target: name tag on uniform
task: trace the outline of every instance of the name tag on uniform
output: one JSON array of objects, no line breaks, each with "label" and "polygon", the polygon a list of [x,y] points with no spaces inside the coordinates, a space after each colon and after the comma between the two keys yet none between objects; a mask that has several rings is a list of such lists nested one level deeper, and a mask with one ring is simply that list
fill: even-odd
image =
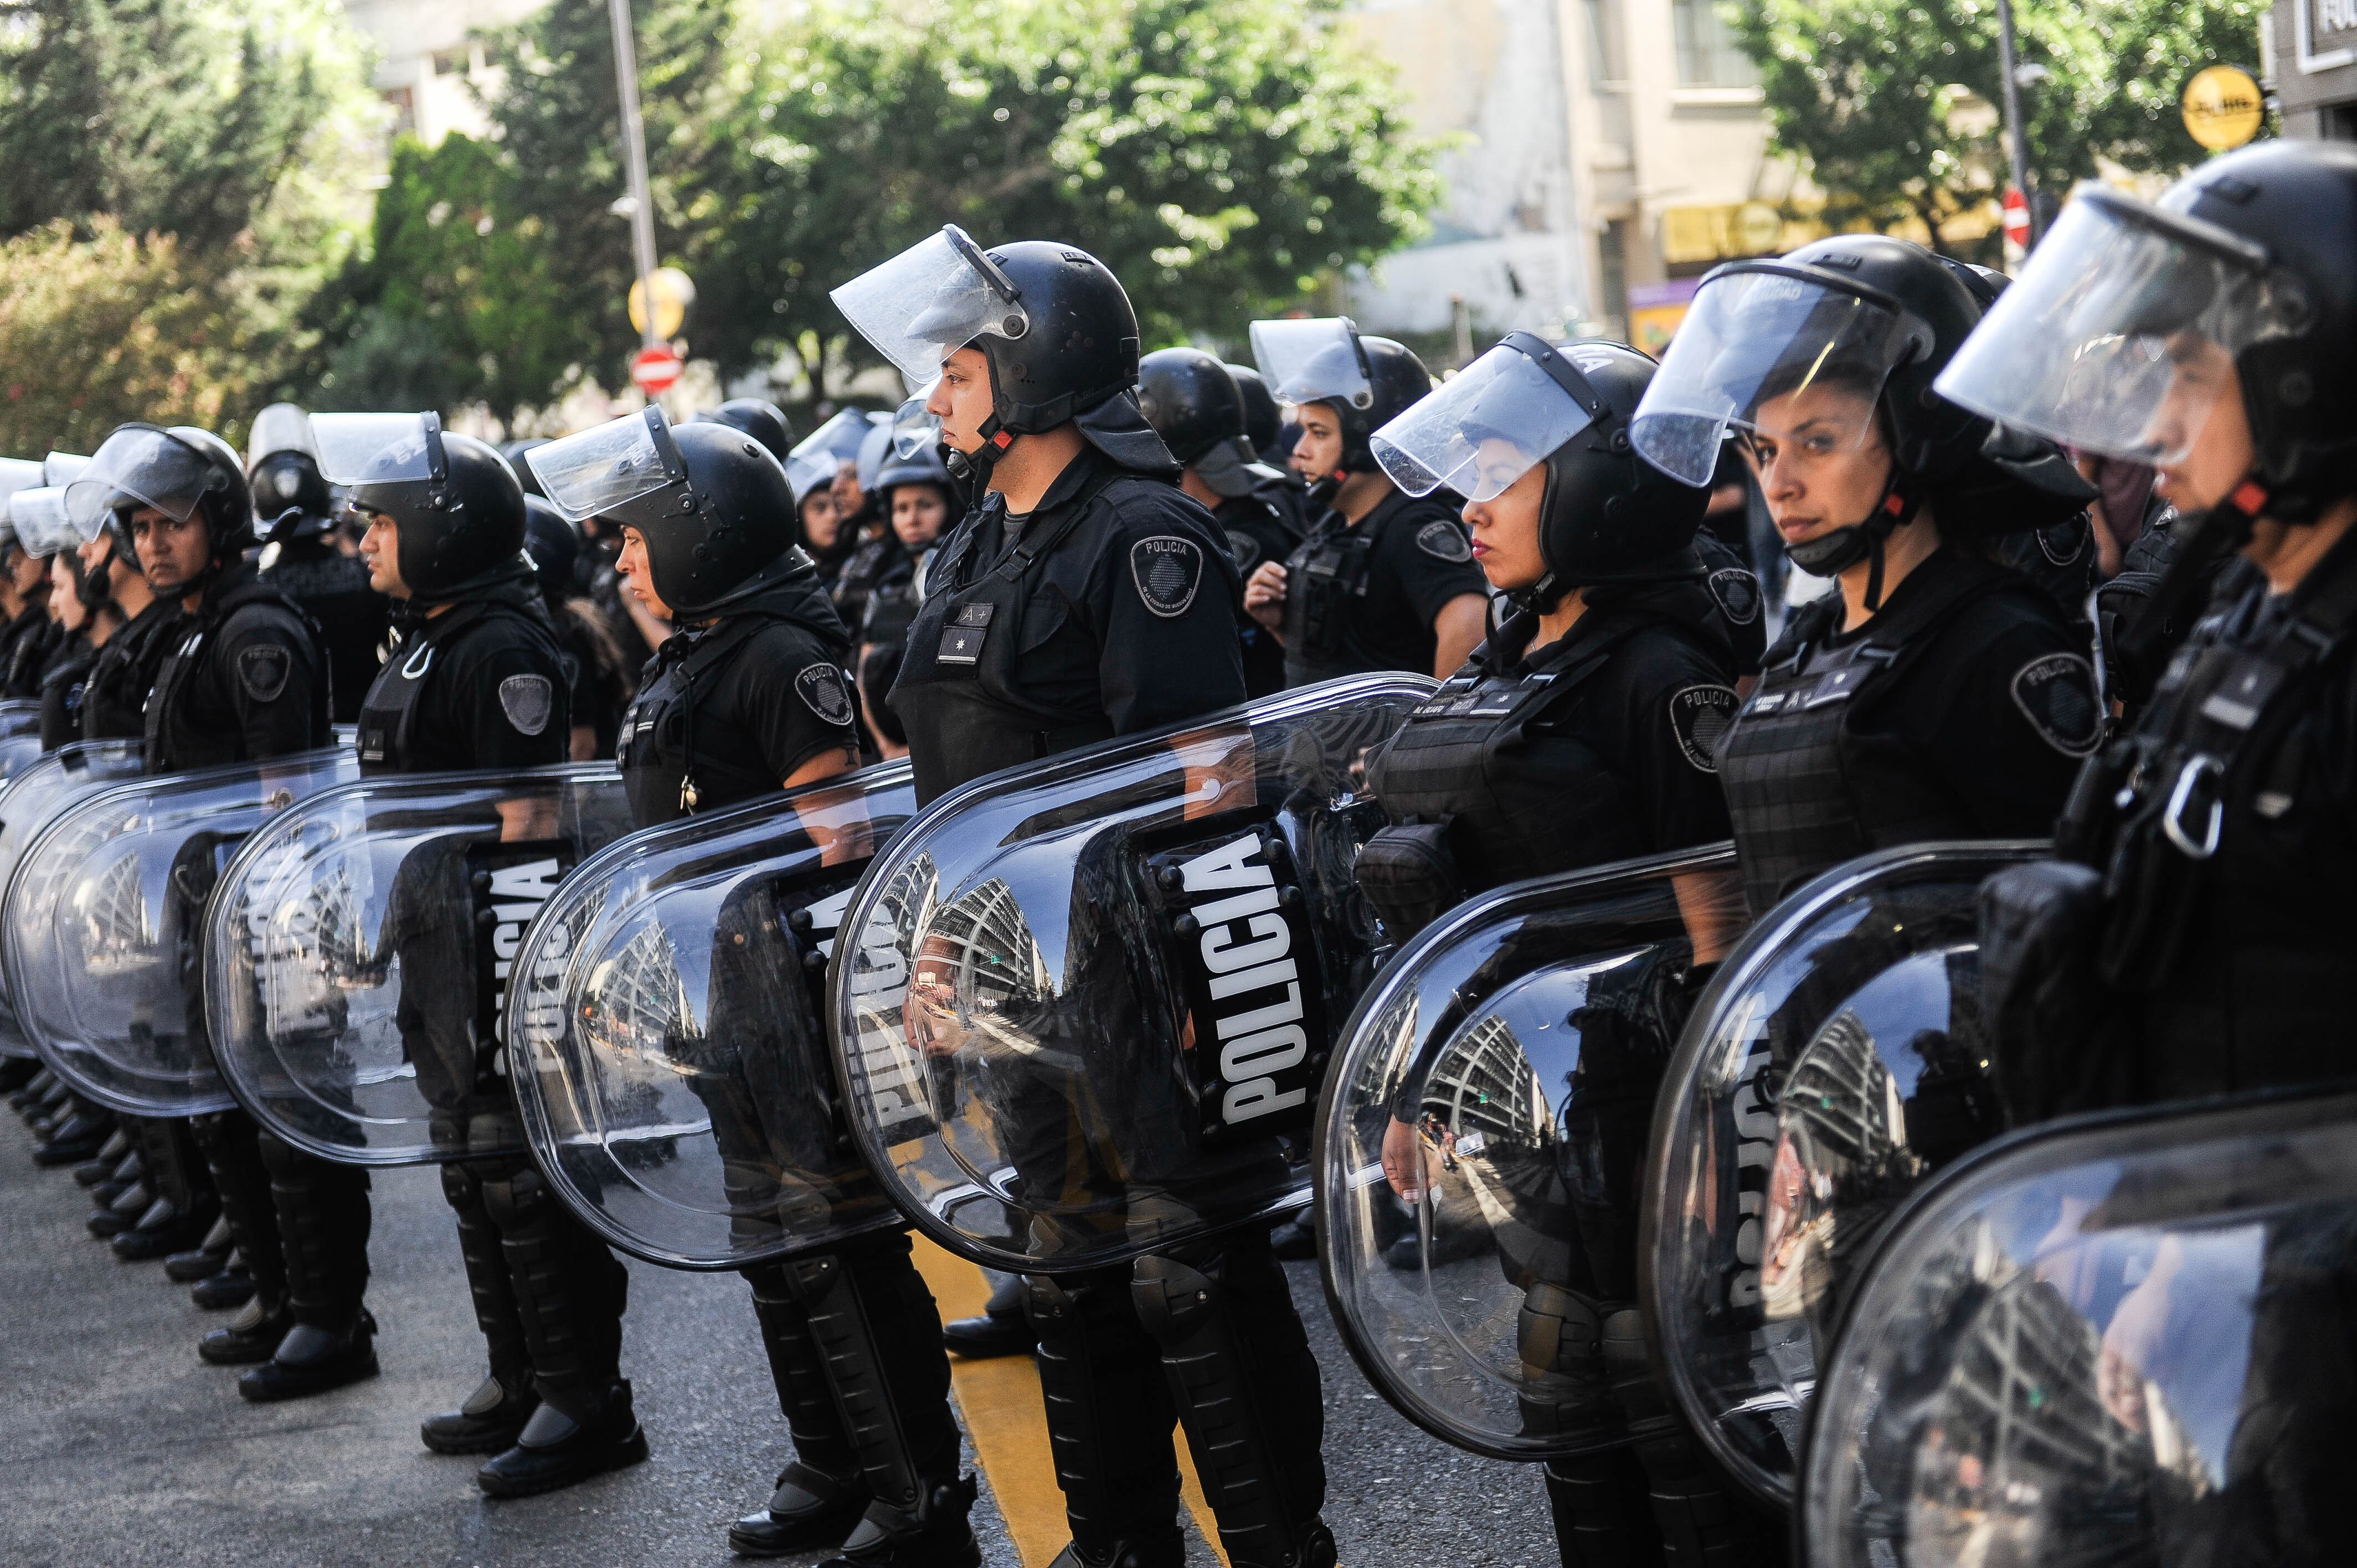
[{"label": "name tag on uniform", "polygon": [[1827,672],[1810,693],[1804,706],[1812,708],[1849,698],[1871,671],[1867,667],[1853,664]]},{"label": "name tag on uniform", "polygon": [[2246,662],[2202,703],[2201,714],[2212,722],[2232,729],[2248,730],[2282,682],[2285,671],[2274,662]]},{"label": "name tag on uniform", "polygon": [[988,627],[997,606],[990,603],[972,603],[958,607],[943,632],[937,654],[937,663],[970,666],[976,663],[985,643]]}]

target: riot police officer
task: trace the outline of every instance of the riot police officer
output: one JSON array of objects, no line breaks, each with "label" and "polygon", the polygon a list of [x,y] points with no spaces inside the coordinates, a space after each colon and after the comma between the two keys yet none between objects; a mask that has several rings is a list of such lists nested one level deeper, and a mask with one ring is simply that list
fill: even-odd
[{"label": "riot police officer", "polygon": [[[1210,510],[1226,539],[1240,573],[1249,575],[1263,563],[1288,560],[1303,540],[1299,490],[1282,475],[1260,463],[1246,440],[1246,402],[1236,380],[1221,361],[1200,349],[1171,347],[1141,359],[1139,401],[1143,413],[1181,465],[1180,488]],[[1247,692],[1256,697],[1284,689],[1286,656],[1274,633],[1246,617],[1240,617]]]},{"label": "riot police officer", "polygon": [[952,519],[962,510],[938,444],[938,426],[928,419],[908,437],[913,450],[888,457],[878,471],[876,487],[880,507],[899,546],[898,556],[876,582],[856,639],[856,671],[862,711],[885,757],[906,756],[906,735],[899,718],[885,700],[899,671],[909,628],[922,599],[928,566]]},{"label": "riot police officer", "polygon": [[619,743],[623,714],[636,693],[636,682],[608,620],[593,602],[575,591],[581,544],[578,528],[540,494],[526,494],[527,547],[551,623],[555,628],[570,676],[568,757],[576,762],[613,757]]},{"label": "riot police officer", "polygon": [[2335,146],[2274,142],[2207,163],[2153,205],[2084,186],[2035,261],[1941,383],[1964,404],[2081,447],[2157,467],[2159,492],[2191,525],[2147,616],[2173,614],[2222,555],[2238,551],[2259,579],[2219,605],[2169,667],[2138,722],[2082,774],[2057,838],[2063,860],[2005,875],[1984,894],[2002,1084],[2017,1121],[2095,1105],[2169,1100],[2336,1077],[2346,1071],[2352,1027],[2339,997],[2352,922],[2342,895],[2357,854],[2346,811],[2357,768],[2345,741],[2357,684],[2349,656],[2357,611],[2357,447],[2348,423],[2357,392],[2350,349],[2357,312],[2344,255],[2357,238],[2357,155]]},{"label": "riot police officer", "polygon": [[[905,725],[920,802],[987,772],[1234,705],[1244,694],[1234,610],[1238,575],[1209,513],[1175,486],[1178,466],[1137,409],[1138,328],[1127,296],[1103,264],[1071,246],[1031,241],[984,250],[953,226],[834,294],[839,307],[917,385],[939,377],[927,404],[977,499],[935,559],[889,702]],[[1066,1568],[1177,1564],[1182,1558],[1172,1419],[1183,1421],[1232,1563],[1329,1568],[1333,1540],[1319,1516],[1324,1492],[1318,1369],[1264,1233],[1246,1229],[1143,1256],[1132,1267],[1029,1280],[1029,1302],[1058,1474],[1073,1534]]]},{"label": "riot police officer", "polygon": [[[63,633],[50,615],[44,588],[48,564],[25,547],[17,530],[0,507],[0,612],[8,615],[7,626],[0,629],[0,696],[10,698],[38,697],[41,674]],[[35,486],[41,477],[41,465],[29,465]]]},{"label": "riot police officer", "polygon": [[247,469],[264,547],[263,582],[300,607],[322,633],[328,659],[334,722],[346,725],[356,720],[361,697],[374,679],[392,612],[386,597],[369,587],[366,566],[336,547],[337,505],[311,449],[307,414],[294,403],[276,403],[261,410],[249,435]]},{"label": "riot police officer", "polygon": [[[1717,843],[1729,832],[1714,747],[1738,702],[1735,683],[1755,649],[1760,596],[1749,573],[1695,549],[1710,493],[1668,478],[1630,450],[1627,427],[1656,369],[1626,345],[1590,341],[1555,347],[1517,331],[1372,437],[1376,456],[1403,491],[1462,493],[1477,563],[1513,607],[1503,626],[1368,760],[1367,779],[1390,822],[1361,851],[1355,874],[1393,940],[1404,940],[1468,895],[1519,878]],[[1649,1373],[1636,1303],[1636,1181],[1668,1036],[1609,1043],[1598,1037],[1581,1058],[1582,1079],[1616,1085],[1569,1123],[1585,1195],[1616,1219],[1552,1240],[1572,1249],[1569,1267],[1535,1285],[1524,1316],[1562,1329],[1525,1343],[1539,1373],[1611,1391],[1633,1447],[1550,1462],[1546,1482],[1566,1562],[1678,1561],[1730,1548],[1745,1519]],[[1732,889],[1700,873],[1675,883],[1693,948],[1688,986],[1717,962],[1741,919]],[[1395,1105],[1383,1147],[1394,1188],[1412,1197],[1421,1181],[1416,1105]],[[1527,1420],[1556,1419],[1544,1400],[1533,1400]]]},{"label": "riot police officer", "polygon": [[[145,710],[145,768],[154,774],[287,757],[328,744],[329,669],[315,628],[298,607],[262,583],[244,555],[253,542],[253,508],[245,471],[226,444],[203,430],[127,425],[110,436],[67,494],[86,530],[129,533],[155,597],[179,606]],[[216,1365],[251,1365],[237,1385],[242,1397],[263,1402],[312,1395],[377,1374],[373,1320],[363,1305],[371,1216],[366,1172],[331,1165],[261,1131],[242,1110],[197,1116],[189,1129],[211,1172],[227,1224],[257,1288],[239,1319],[199,1341],[199,1356]],[[216,867],[214,840],[199,834],[176,865],[167,896],[182,906],[178,926],[193,934]],[[183,968],[198,961],[191,943]]]},{"label": "riot police officer", "polygon": [[[396,600],[396,644],[363,703],[358,728],[363,774],[539,767],[565,760],[570,732],[565,666],[525,546],[524,492],[505,461],[482,442],[442,431],[435,415],[404,416],[400,436],[350,467],[350,504],[370,521],[361,548],[375,587]],[[619,1365],[628,1274],[607,1248],[562,1205],[524,1154],[457,1158],[442,1165],[444,1193],[457,1217],[460,1248],[490,1359],[490,1374],[460,1408],[427,1418],[420,1436],[436,1453],[495,1455],[478,1473],[479,1485],[492,1497],[529,1496],[645,1459],[648,1448]],[[467,1069],[441,1063],[426,972],[454,965],[450,986],[472,993],[463,972],[472,950],[448,941],[439,865],[407,865],[414,914],[389,914],[385,941],[418,978],[404,988],[404,1028],[421,1074],[434,1073],[433,1096],[458,1123],[500,1113],[504,1094],[457,1080]],[[527,840],[542,832],[525,807],[506,817],[506,837]],[[324,469],[329,467],[327,416],[316,417]],[[463,1124],[449,1134],[462,1145],[469,1134]]]},{"label": "riot police officer", "polygon": [[59,549],[50,559],[51,609],[68,638],[43,680],[41,731],[43,750],[49,751],[81,737],[81,716],[87,687],[100,652],[125,623],[121,610],[106,594],[103,576],[90,573],[77,549]]},{"label": "riot police officer", "polygon": [[[605,471],[575,455],[669,446],[640,495],[603,499],[603,512],[625,531],[619,565],[631,590],[683,628],[651,660],[627,725],[619,760],[636,822],[647,826],[802,787],[855,767],[858,746],[846,638],[813,563],[795,544],[792,489],[773,455],[740,431],[716,423],[670,427],[658,407],[557,443],[549,453],[552,499],[566,502],[559,469]],[[979,1562],[967,1518],[975,1489],[960,1474],[960,1439],[947,1403],[948,1370],[931,1296],[915,1269],[905,1231],[854,1240],[826,1253],[745,1268],[774,1380],[798,1452],[767,1504],[733,1526],[729,1541],[743,1555],[771,1556],[841,1543],[843,1563],[876,1565]],[[724,1157],[757,1163],[772,1156],[759,1129],[781,1108],[748,1105],[741,1071],[713,1070],[692,1080],[707,1102]],[[770,1020],[747,1015],[710,1031],[744,1039],[743,1055],[792,1049]],[[724,908],[722,927],[745,917]]]},{"label": "riot police officer", "polygon": [[791,423],[780,409],[767,400],[753,398],[732,399],[694,416],[694,422],[718,423],[750,436],[783,467],[788,462],[795,441]]},{"label": "riot police officer", "polygon": [[1297,484],[1299,476],[1289,467],[1290,453],[1284,443],[1281,410],[1256,367],[1231,363],[1224,365],[1235,381],[1244,403],[1246,418],[1246,438],[1255,458],[1264,465],[1286,476]]},{"label": "riot police officer", "polygon": [[1789,556],[1804,570],[1835,577],[1839,591],[1794,611],[1717,753],[1751,914],[1760,916],[1797,883],[1867,850],[1922,840],[2036,836],[2048,831],[2079,763],[2100,741],[2102,722],[2089,658],[2060,607],[2029,580],[1986,559],[1987,539],[2063,521],[2083,510],[2085,493],[2045,482],[2046,446],[2026,461],[1987,447],[1991,424],[1934,393],[1931,384],[1979,318],[1973,295],[1930,251],[1880,236],[1843,236],[1813,243],[1778,262],[1730,263],[1711,273],[1638,411],[1631,435],[1638,451],[1674,477],[1700,485],[1713,474],[1726,431],[1735,428]]},{"label": "riot police officer", "polygon": [[154,593],[141,566],[125,519],[111,510],[99,519],[71,518],[81,544],[77,550],[86,579],[86,591],[113,603],[124,624],[98,649],[84,686],[80,739],[90,740],[143,737],[146,700],[165,652],[167,634],[181,614],[178,602]]},{"label": "riot police officer", "polygon": [[1347,318],[1254,322],[1254,351],[1275,398],[1293,406],[1300,433],[1291,465],[1309,480],[1309,535],[1286,562],[1265,561],[1250,574],[1244,603],[1248,613],[1284,644],[1286,684],[1296,686],[1359,672],[1399,668],[1445,678],[1458,667],[1486,630],[1487,597],[1462,525],[1448,499],[1410,497],[1394,486],[1373,458],[1368,437],[1430,392],[1431,377],[1411,350],[1387,338],[1361,336]]}]

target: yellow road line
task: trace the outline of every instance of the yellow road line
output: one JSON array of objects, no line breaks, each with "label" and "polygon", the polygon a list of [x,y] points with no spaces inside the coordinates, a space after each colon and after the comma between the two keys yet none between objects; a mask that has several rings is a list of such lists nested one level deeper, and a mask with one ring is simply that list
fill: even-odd
[{"label": "yellow road line", "polygon": [[[1062,1494],[1056,1482],[1036,1366],[1028,1355],[974,1360],[951,1357],[954,1393],[983,1469],[1025,1568],[1046,1568],[1070,1539]],[[987,1281],[977,1267],[921,1237],[915,1237],[915,1262],[946,1320],[983,1313],[990,1294]],[[1207,1500],[1182,1437],[1175,1437],[1184,1502],[1223,1568],[1229,1568]]]}]

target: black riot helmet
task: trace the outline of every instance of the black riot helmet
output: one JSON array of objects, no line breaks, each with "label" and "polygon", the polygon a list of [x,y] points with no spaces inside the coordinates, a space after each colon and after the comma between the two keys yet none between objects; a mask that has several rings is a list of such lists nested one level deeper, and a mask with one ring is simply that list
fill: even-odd
[{"label": "black riot helmet", "polygon": [[1341,424],[1343,449],[1340,472],[1324,478],[1337,480],[1347,474],[1379,471],[1379,466],[1368,444],[1373,432],[1394,420],[1428,393],[1434,384],[1427,370],[1412,351],[1390,338],[1361,335],[1349,317],[1257,320],[1250,328],[1255,359],[1275,400],[1288,405],[1323,403],[1335,410]]},{"label": "black riot helmet", "polygon": [[953,224],[831,294],[846,318],[919,387],[935,380],[947,355],[970,346],[983,353],[989,369],[994,411],[980,431],[980,451],[954,456],[952,468],[982,473],[1017,437],[1076,423],[1089,443],[1126,468],[1168,476],[1177,466],[1136,409],[1130,393],[1138,375],[1139,340],[1135,314],[1119,282],[1099,260],[1074,246],[1025,240],[985,251]]},{"label": "black riot helmet", "polygon": [[1588,339],[1555,348],[1533,334],[1512,332],[1443,386],[1373,435],[1369,444],[1392,481],[1412,496],[1446,487],[1478,503],[1493,499],[1534,467],[1544,467],[1539,540],[1546,574],[1523,595],[1533,608],[1550,610],[1570,588],[1654,577],[1676,563],[1702,523],[1710,492],[1666,476],[1633,451],[1628,427],[1658,368],[1649,357],[1625,344]]},{"label": "black riot helmet", "polygon": [[527,496],[544,496],[536,476],[532,472],[525,458],[532,450],[547,444],[544,438],[527,438],[506,442],[498,448],[500,456],[508,464]]},{"label": "black riot helmet", "polygon": [[[1975,294],[1940,258],[1924,247],[1878,235],[1850,234],[1813,242],[1782,258],[1727,263],[1707,274],[1632,424],[1632,440],[1645,457],[1674,477],[1697,485],[1707,482],[1727,432],[1784,439],[1786,417],[1807,417],[1813,441],[1833,440],[1858,448],[1880,438],[1889,448],[1892,468],[1881,499],[1868,516],[1789,549],[1795,562],[1813,574],[1832,575],[1870,557],[1876,567],[1866,599],[1869,609],[1879,604],[1882,545],[1891,531],[1910,521],[1925,501],[1975,464],[1991,430],[1990,421],[1936,394],[1932,385],[1980,319]],[[1819,394],[1840,394],[1830,410]]]},{"label": "black riot helmet", "polygon": [[1228,362],[1225,367],[1235,382],[1244,403],[1246,435],[1258,460],[1281,467],[1285,456],[1281,447],[1283,422],[1277,403],[1259,371],[1254,367]]},{"label": "black riot helmet", "polygon": [[127,523],[132,512],[149,507],[179,521],[199,514],[207,525],[210,552],[208,568],[184,587],[194,592],[241,555],[253,542],[253,500],[243,467],[234,451],[216,435],[193,426],[157,427],[139,423],[118,426],[66,490],[69,519],[81,537],[91,538],[110,528],[127,562],[137,564]]},{"label": "black riot helmet", "polygon": [[333,498],[312,449],[308,416],[298,405],[283,403],[268,405],[257,414],[249,434],[246,467],[255,516],[271,542],[285,542],[318,538],[332,526]]},{"label": "black riot helmet", "polygon": [[725,424],[752,437],[783,466],[787,463],[795,440],[791,421],[774,403],[759,398],[738,398],[726,401],[716,408],[697,413],[693,421]]},{"label": "black riot helmet", "polygon": [[2291,524],[2311,522],[2357,486],[2357,285],[2348,259],[2357,252],[2357,149],[2329,143],[2268,141],[2210,160],[2150,204],[2092,183],[2083,185],[1981,330],[1940,381],[1943,393],[1997,420],[2081,449],[2157,467],[2182,460],[2199,436],[2223,376],[2182,377],[2180,366],[2223,360],[2234,368],[2255,454],[2250,474],[2220,505],[2240,520],[2229,532],[2246,537],[2249,521],[2263,514]]},{"label": "black riot helmet", "polygon": [[525,547],[544,596],[553,601],[569,597],[575,591],[575,575],[580,552],[580,531],[541,493],[525,494]]},{"label": "black riot helmet", "polygon": [[759,441],[727,424],[694,422],[672,427],[659,404],[553,443],[530,455],[557,510],[576,521],[597,514],[641,534],[656,594],[682,617],[707,617],[812,564],[798,546],[796,498],[784,470]]},{"label": "black riot helmet", "polygon": [[1200,480],[1220,496],[1241,497],[1251,493],[1260,475],[1250,467],[1258,460],[1246,432],[1246,400],[1228,368],[1214,357],[1196,349],[1181,347],[1157,350],[1140,360],[1139,404],[1144,416],[1178,461],[1193,468]]},{"label": "black riot helmet", "polygon": [[520,561],[525,535],[524,491],[506,459],[483,441],[442,430],[439,415],[430,411],[420,413],[314,414],[311,424],[323,474],[332,482],[348,486],[348,503],[354,510],[387,517],[397,532],[397,571],[415,601],[431,604]]}]

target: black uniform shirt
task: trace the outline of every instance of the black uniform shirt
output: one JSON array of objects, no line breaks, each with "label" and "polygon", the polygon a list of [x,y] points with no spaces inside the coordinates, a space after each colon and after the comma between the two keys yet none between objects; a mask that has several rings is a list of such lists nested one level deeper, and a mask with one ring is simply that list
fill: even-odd
[{"label": "black uniform shirt", "polygon": [[[387,760],[383,770],[415,771],[538,768],[567,760],[569,746],[568,688],[555,639],[544,621],[518,607],[501,604],[436,646],[434,677],[418,695],[407,757]],[[416,649],[419,633],[413,632],[408,641],[394,650],[383,669],[393,672]],[[503,702],[502,686],[513,678],[525,697]]]},{"label": "black uniform shirt", "polygon": [[45,674],[41,694],[41,743],[45,752],[81,738],[81,718],[85,689],[98,653],[81,631],[68,637]]},{"label": "black uniform shirt", "polygon": [[[1849,720],[1853,733],[1894,740],[1921,763],[1923,775],[1943,781],[1954,807],[1976,837],[2039,837],[2050,832],[2085,751],[2069,749],[2039,721],[2022,689],[2024,676],[2057,654],[2086,659],[2087,646],[2073,636],[2055,604],[2035,585],[2020,579],[1977,597],[1942,624],[1932,641],[1892,682],[1879,683]],[[1889,614],[1958,576],[1998,570],[1947,546],[1934,553],[1889,593],[1881,613]],[[1799,638],[1815,638],[1823,647],[1838,649],[1871,633],[1873,620],[1849,633],[1824,630],[1842,614],[1843,600],[1837,593],[1795,613],[1778,649]],[[1770,650],[1766,663],[1779,663],[1779,650]]]},{"label": "black uniform shirt", "polygon": [[99,650],[84,690],[81,736],[85,740],[139,738],[144,735],[144,711],[158,666],[171,644],[170,634],[182,615],[178,601],[157,599],[116,631]]},{"label": "black uniform shirt", "polygon": [[1336,672],[1400,670],[1423,674],[1433,673],[1437,652],[1434,621],[1444,607],[1463,595],[1487,596],[1488,583],[1472,559],[1468,536],[1456,506],[1439,495],[1414,499],[1395,489],[1352,527],[1374,532],[1362,593],[1343,601]]},{"label": "black uniform shirt", "polygon": [[[1011,530],[998,493],[967,516],[937,554],[929,571],[926,599],[910,628],[896,694],[914,685],[974,678],[974,667],[939,661],[949,603],[958,588],[977,581],[997,566],[1026,529],[1056,529],[1086,491],[1085,514],[1031,572],[1032,589],[1017,626],[992,630],[1017,633],[1014,697],[1044,717],[1076,725],[1102,716],[1117,735],[1147,730],[1241,703],[1244,695],[1234,606],[1239,600],[1236,571],[1222,536],[1203,507],[1171,484],[1129,475],[1091,447],[1074,459],[1049,489],[1036,510]],[[1165,585],[1153,565],[1165,540],[1190,545],[1197,553]]]},{"label": "black uniform shirt", "polygon": [[206,640],[189,656],[191,666],[157,693],[157,700],[171,702],[172,711],[150,716],[154,740],[147,761],[151,772],[285,757],[325,744],[328,738],[328,668],[325,656],[302,616],[274,596],[258,596],[251,569],[236,566],[208,592],[208,605],[163,642],[167,659],[203,624]]},{"label": "black uniform shirt", "polygon": [[[1265,561],[1285,562],[1302,539],[1298,489],[1274,478],[1256,487],[1250,494],[1224,499],[1213,513],[1214,521],[1227,542],[1241,576],[1247,578]],[[1238,616],[1248,692],[1255,697],[1273,693],[1284,688],[1284,650],[1275,635],[1243,613],[1240,599]]]},{"label": "black uniform shirt", "polygon": [[262,580],[299,604],[320,628],[329,663],[333,718],[339,724],[356,719],[362,698],[374,679],[391,623],[391,599],[370,586],[368,566],[319,540],[280,543]]}]

